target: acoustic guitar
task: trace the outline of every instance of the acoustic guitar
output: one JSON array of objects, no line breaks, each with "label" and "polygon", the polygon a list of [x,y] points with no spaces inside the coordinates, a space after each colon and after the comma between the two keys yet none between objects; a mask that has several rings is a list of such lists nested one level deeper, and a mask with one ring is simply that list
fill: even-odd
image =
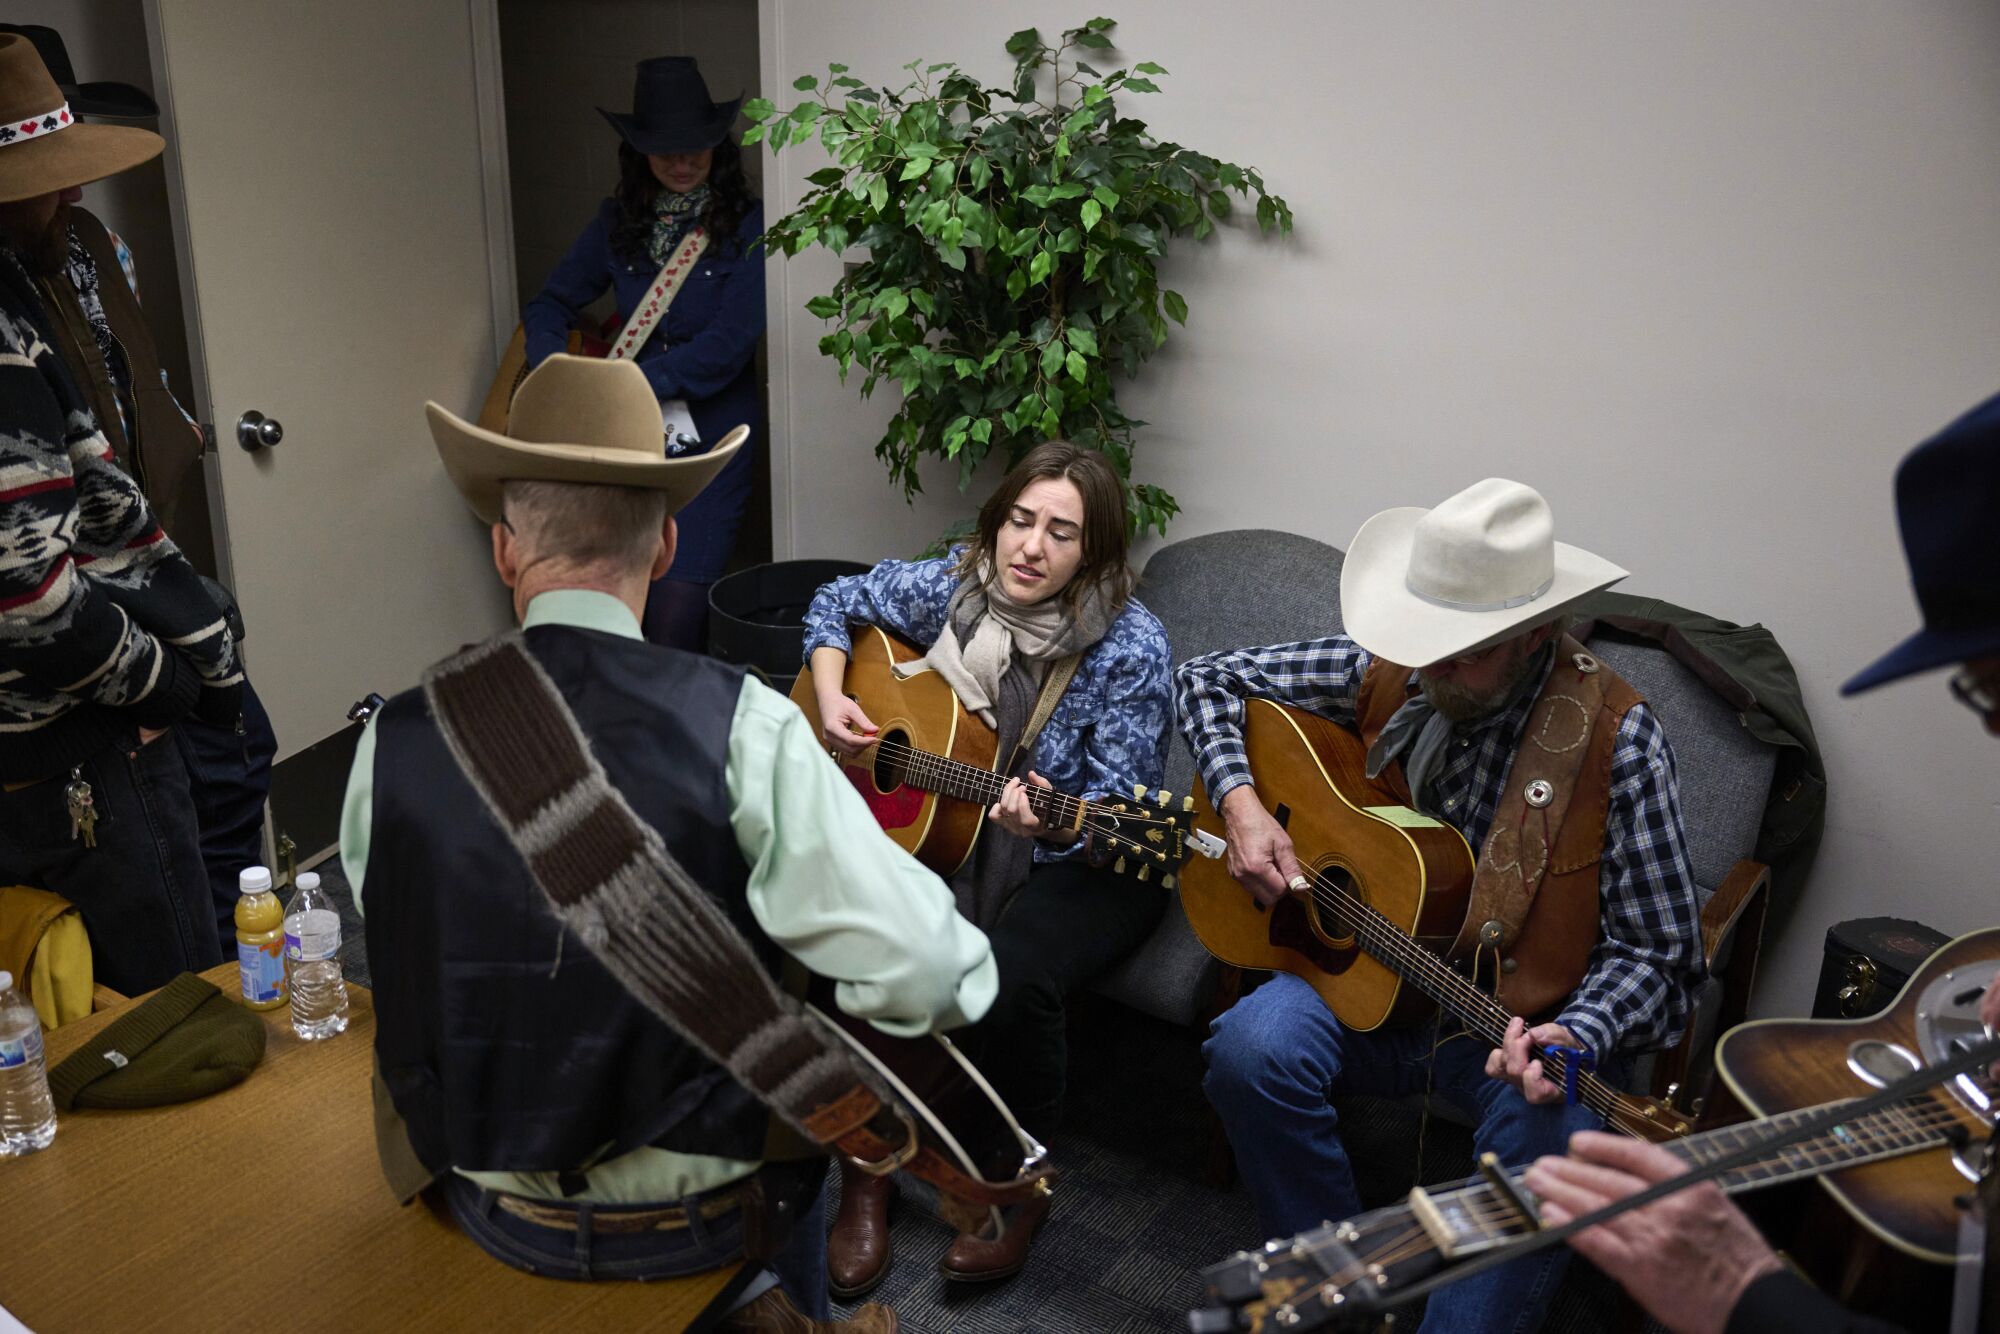
[{"label": "acoustic guitar", "polygon": [[[1235,881],[1222,861],[1197,862],[1183,874],[1181,905],[1198,939],[1217,959],[1240,968],[1289,972],[1310,984],[1347,1028],[1359,1032],[1423,1017],[1440,1005],[1473,1034],[1498,1047],[1514,1015],[1444,958],[1465,919],[1475,867],[1474,853],[1457,829],[1407,808],[1386,784],[1366,778],[1365,749],[1354,731],[1274,701],[1253,698],[1245,702],[1244,740],[1255,791],[1287,832],[1308,883],[1266,909]],[[1621,1093],[1590,1073],[1578,1071],[1579,1097],[1617,1130],[1655,1140],[1686,1134],[1693,1125],[1665,1103]],[[1538,1049],[1549,1079],[1564,1083],[1568,1058]],[[1196,788],[1196,823],[1217,819],[1204,788]]]},{"label": "acoustic guitar", "polygon": [[[1006,785],[994,731],[964,708],[946,680],[930,669],[900,679],[892,668],[925,655],[880,627],[856,626],[842,687],[878,726],[876,741],[854,758],[832,755],[890,838],[939,875],[947,879],[966,863],[986,822],[986,809],[998,801]],[[1170,888],[1173,870],[1195,850],[1218,857],[1222,844],[1208,835],[1195,835],[1192,798],[1175,810],[1164,788],[1151,796],[1138,784],[1131,799],[1092,801],[1029,785],[1028,800],[1037,817],[1054,829],[1074,830],[1119,853],[1115,870],[1134,868],[1142,881],[1157,867]],[[801,671],[789,695],[818,729],[821,723],[810,667]]]},{"label": "acoustic guitar", "polygon": [[[477,426],[497,434],[505,434],[513,397],[529,370],[526,358],[524,325],[518,324],[503,355],[476,421]],[[615,315],[608,318],[598,336],[573,327],[568,333],[565,352],[571,355],[601,358],[609,354],[611,343],[607,340],[616,333],[618,322]]]},{"label": "acoustic guitar", "polygon": [[[1953,940],[1922,966],[1888,1011],[1872,1019],[1849,1021],[1776,1020],[1751,1022],[1726,1034],[1717,1055],[1726,1079],[1747,1105],[1771,1113],[1760,1120],[1696,1134],[1663,1146],[1694,1169],[1750,1148],[1752,1157],[1714,1179],[1730,1194],[1798,1180],[1815,1178],[1862,1228],[1898,1252],[1946,1264],[1954,1258],[1961,1210],[1954,1203],[1979,1178],[1976,1160],[1995,1119],[1995,1089],[1982,1075],[1998,1051],[1977,1020],[1978,1000],[2000,968],[2000,928]],[[1192,1330],[1302,1331],[1375,1321],[1413,1289],[1465,1260],[1516,1244],[1542,1228],[1537,1200],[1520,1181],[1526,1166],[1502,1170],[1489,1164],[1480,1177],[1443,1189],[1414,1189],[1407,1201],[1240,1253],[1203,1272],[1206,1307],[1190,1315]],[[1759,1151],[1755,1147],[1837,1104],[1853,1103],[1924,1068],[1938,1071],[1924,1091],[1832,1124],[1821,1132]]]}]

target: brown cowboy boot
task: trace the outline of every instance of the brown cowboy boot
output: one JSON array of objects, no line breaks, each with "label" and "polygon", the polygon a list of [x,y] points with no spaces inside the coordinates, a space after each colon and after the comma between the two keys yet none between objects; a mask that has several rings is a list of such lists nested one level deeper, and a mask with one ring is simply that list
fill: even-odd
[{"label": "brown cowboy boot", "polygon": [[1011,1276],[1025,1265],[1033,1235],[1047,1215],[1051,1196],[1045,1192],[1038,1192],[1016,1210],[1008,1220],[1003,1236],[996,1240],[981,1235],[963,1234],[956,1238],[938,1266],[947,1279],[972,1283],[994,1281]]},{"label": "brown cowboy boot", "polygon": [[719,1334],[834,1334],[839,1331],[854,1334],[896,1334],[899,1324],[895,1314],[888,1306],[872,1303],[860,1307],[850,1319],[825,1322],[814,1320],[797,1311],[781,1288],[773,1287],[752,1302],[730,1314],[717,1328]]},{"label": "brown cowboy boot", "polygon": [[890,1264],[889,1202],[896,1189],[889,1177],[870,1174],[843,1160],[841,1164],[841,1202],[827,1246],[828,1287],[835,1297],[846,1302],[875,1288],[886,1275]]}]

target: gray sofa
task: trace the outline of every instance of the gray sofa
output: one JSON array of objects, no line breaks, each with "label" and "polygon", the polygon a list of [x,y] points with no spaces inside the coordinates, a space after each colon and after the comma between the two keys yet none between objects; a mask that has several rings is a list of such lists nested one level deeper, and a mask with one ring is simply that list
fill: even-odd
[{"label": "gray sofa", "polygon": [[[1707,1089],[1714,1037],[1743,1017],[1761,939],[1768,874],[1750,858],[1775,768],[1775,750],[1751,737],[1731,710],[1663,649],[1602,636],[1592,641],[1593,650],[1648,698],[1675,749],[1690,857],[1703,905],[1704,945],[1712,973],[1698,994],[1694,1019],[1676,1046],[1659,1056],[1641,1078],[1658,1093],[1676,1085],[1683,1109]],[[1177,663],[1214,650],[1316,637],[1341,629],[1338,591],[1342,552],[1300,535],[1270,530],[1234,530],[1174,542],[1158,550],[1145,567],[1137,592],[1166,627]],[[1178,1025],[1200,1022],[1216,1003],[1220,965],[1199,945],[1176,901],[1145,945],[1097,985],[1110,998]],[[1177,738],[1167,768],[1166,787],[1178,797],[1194,788],[1191,756]]]}]

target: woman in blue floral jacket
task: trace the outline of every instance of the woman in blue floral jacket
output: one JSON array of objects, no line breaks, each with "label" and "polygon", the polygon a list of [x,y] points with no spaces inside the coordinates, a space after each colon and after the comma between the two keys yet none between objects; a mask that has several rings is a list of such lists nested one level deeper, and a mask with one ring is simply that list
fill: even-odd
[{"label": "woman in blue floral jacket", "polygon": [[[1031,451],[981,509],[974,541],[945,558],[914,562],[891,560],[821,587],[808,613],[806,647],[826,741],[844,755],[871,745],[876,726],[841,689],[852,624],[876,625],[927,651],[925,663],[949,681],[965,707],[997,730],[1000,756],[1011,755],[1032,714],[1046,666],[1080,653],[1077,670],[1025,762],[1016,766],[974,852],[952,881],[962,912],[989,934],[999,971],[999,994],[985,1018],[964,1036],[971,1053],[1032,1135],[1047,1140],[1059,1112],[1065,1068],[1064,998],[1137,948],[1155,926],[1166,902],[1163,889],[1115,875],[1101,863],[1116,854],[1047,830],[1030,809],[1025,783],[1088,799],[1115,797],[1162,782],[1172,714],[1169,646],[1160,622],[1133,597],[1123,485],[1103,455],[1055,440]],[[841,1208],[829,1247],[829,1276],[834,1293],[848,1299],[875,1286],[887,1271],[889,1181],[844,1168]],[[960,1237],[940,1265],[946,1276],[964,1281],[998,1279],[1019,1270],[1048,1203],[1044,1199],[1023,1207],[1000,1238]]]}]

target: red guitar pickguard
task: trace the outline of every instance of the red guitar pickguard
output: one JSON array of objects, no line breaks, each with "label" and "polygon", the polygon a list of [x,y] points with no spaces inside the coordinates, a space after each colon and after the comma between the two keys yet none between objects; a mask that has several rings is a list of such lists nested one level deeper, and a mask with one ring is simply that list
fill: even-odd
[{"label": "red guitar pickguard", "polygon": [[859,766],[844,766],[843,770],[883,829],[888,830],[907,828],[920,819],[926,794],[922,790],[902,784],[886,794],[877,789],[871,769]]}]

